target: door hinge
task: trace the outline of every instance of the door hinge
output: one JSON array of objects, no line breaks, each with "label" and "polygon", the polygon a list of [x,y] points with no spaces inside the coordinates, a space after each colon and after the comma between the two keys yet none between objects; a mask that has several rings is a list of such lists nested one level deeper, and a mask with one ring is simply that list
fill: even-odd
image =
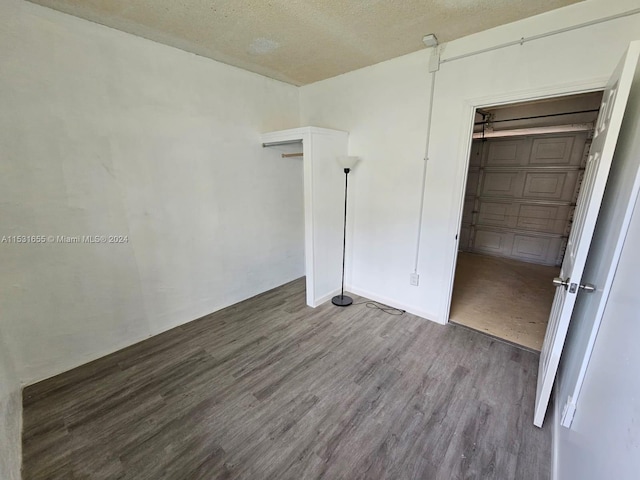
[{"label": "door hinge", "polygon": [[570,428],[576,411],[576,405],[573,400],[572,396],[569,396],[565,405],[563,409],[561,420],[561,425],[567,428]]}]

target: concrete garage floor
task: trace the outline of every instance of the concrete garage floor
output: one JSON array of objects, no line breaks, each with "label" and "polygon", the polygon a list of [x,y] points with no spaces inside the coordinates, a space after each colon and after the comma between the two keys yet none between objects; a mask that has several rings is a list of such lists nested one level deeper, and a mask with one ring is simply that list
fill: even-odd
[{"label": "concrete garage floor", "polygon": [[541,351],[555,289],[552,284],[552,279],[559,274],[559,268],[526,263],[514,260],[469,253],[460,252],[458,256],[450,318],[452,322],[477,330],[536,351]]}]

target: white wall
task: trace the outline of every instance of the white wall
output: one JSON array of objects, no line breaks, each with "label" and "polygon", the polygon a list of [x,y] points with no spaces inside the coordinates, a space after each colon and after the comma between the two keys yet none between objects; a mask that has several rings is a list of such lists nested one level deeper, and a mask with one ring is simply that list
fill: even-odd
[{"label": "white wall", "polygon": [[0,330],[0,479],[7,480],[16,480],[20,479],[21,455],[21,425],[22,401],[20,383],[14,369],[13,362],[9,357],[6,343]]},{"label": "white wall", "polygon": [[305,87],[301,87],[301,105],[302,123],[341,129],[349,132],[349,154],[361,156],[362,160],[349,175],[350,191],[349,201],[353,215],[349,216],[351,248],[348,255],[347,282],[351,289],[373,297],[384,296],[415,308],[423,307],[425,316],[433,317],[435,313],[424,307],[428,305],[421,301],[422,289],[408,286],[409,274],[412,270],[419,209],[422,163],[424,154],[429,82],[427,67],[428,56],[423,52],[399,58]]},{"label": "white wall", "polygon": [[9,353],[22,383],[32,383],[304,275],[302,165],[297,158],[282,159],[279,153],[260,147],[261,132],[298,126],[298,88],[19,0],[4,0],[0,4],[0,235],[127,235],[129,243],[101,245],[77,244],[0,244],[0,310]]},{"label": "white wall", "polygon": [[[350,154],[363,156],[363,160],[354,176],[353,200],[355,204],[353,250],[349,260],[349,284],[353,290],[404,308],[444,324],[449,300],[449,280],[456,254],[456,235],[459,225],[471,125],[470,103],[498,103],[539,96],[544,92],[565,93],[602,86],[630,41],[640,37],[640,15],[636,15],[443,64],[437,74],[420,256],[419,267],[420,287],[409,286],[409,275],[413,268],[417,235],[422,165],[426,140],[427,111],[430,82],[427,69],[429,52],[425,50],[301,88],[301,122],[350,131]],[[637,2],[629,0],[608,1],[591,0],[461,39],[444,46],[444,58],[637,8]]]}]

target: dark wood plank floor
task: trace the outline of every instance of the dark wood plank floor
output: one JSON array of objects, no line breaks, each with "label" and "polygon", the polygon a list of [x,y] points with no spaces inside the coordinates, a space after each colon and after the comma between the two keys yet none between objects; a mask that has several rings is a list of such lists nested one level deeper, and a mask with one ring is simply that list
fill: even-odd
[{"label": "dark wood plank floor", "polygon": [[23,473],[25,479],[303,479],[548,479],[550,472],[550,427],[540,430],[532,425],[537,355],[461,327],[438,325],[411,315],[393,316],[359,305],[341,309],[328,304],[312,310],[304,305],[304,280],[299,280],[155,337],[87,365],[24,389]]}]

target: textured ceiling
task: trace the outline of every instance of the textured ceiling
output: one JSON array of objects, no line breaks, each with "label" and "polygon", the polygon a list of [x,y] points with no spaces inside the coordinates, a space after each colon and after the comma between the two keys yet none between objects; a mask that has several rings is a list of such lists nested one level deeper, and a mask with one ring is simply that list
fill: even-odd
[{"label": "textured ceiling", "polygon": [[36,3],[105,25],[296,85],[304,85],[425,48],[421,40],[425,34],[435,33],[441,43],[580,1],[574,0],[225,0],[31,0]]}]

